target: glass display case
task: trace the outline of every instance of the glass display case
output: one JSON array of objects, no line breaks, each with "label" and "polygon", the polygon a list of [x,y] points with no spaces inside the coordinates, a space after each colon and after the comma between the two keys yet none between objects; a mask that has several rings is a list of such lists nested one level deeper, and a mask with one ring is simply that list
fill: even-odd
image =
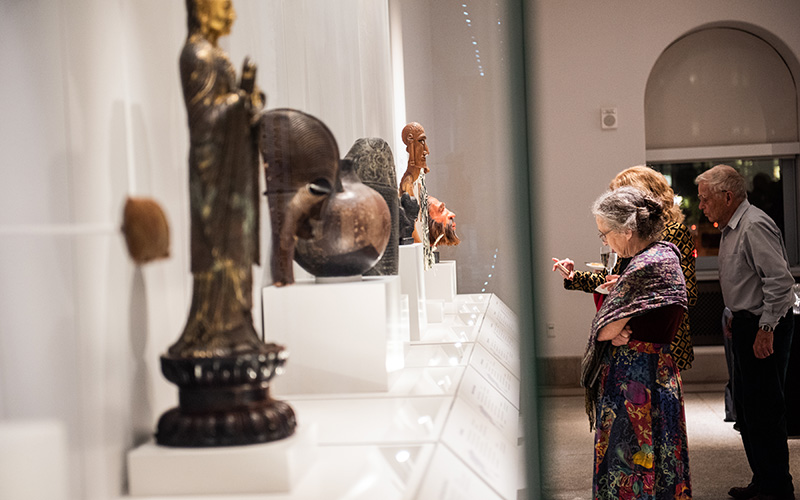
[{"label": "glass display case", "polygon": [[[318,117],[330,129],[343,156],[359,138],[379,137],[391,145],[399,182],[409,158],[400,130],[412,120],[424,125],[430,147],[428,191],[455,213],[461,244],[439,249],[447,278],[430,286],[417,339],[401,343],[401,364],[384,392],[282,394],[294,407],[307,440],[313,434],[318,453],[305,474],[284,497],[423,498],[431,491],[450,492],[441,498],[512,498],[525,488],[519,415],[522,369],[516,361],[528,315],[512,330],[503,322],[531,302],[517,290],[529,264],[516,245],[528,242],[529,190],[522,53],[522,2],[343,1],[305,0],[299,2],[234,0],[236,18],[218,47],[229,55],[238,82],[246,56],[257,66],[255,83],[265,96],[266,109],[293,108]],[[179,57],[188,33],[185,3],[73,1],[11,3],[3,8],[0,35],[8,77],[3,80],[2,104],[16,124],[2,128],[6,164],[26,167],[6,169],[0,200],[4,215],[0,224],[5,299],[0,314],[2,380],[0,384],[0,417],[7,419],[55,418],[65,426],[67,439],[68,498],[105,499],[127,497],[131,467],[125,456],[151,441],[159,415],[175,405],[179,393],[162,376],[158,358],[178,339],[192,300],[188,117],[180,80]],[[149,196],[163,207],[170,230],[169,258],[139,267],[128,258],[119,225],[125,201],[130,196]],[[260,197],[260,265],[253,267],[253,319],[258,332],[269,342],[261,292],[270,283],[269,256],[271,225],[266,197]],[[401,320],[407,321],[409,302],[402,298],[397,305]],[[258,192],[268,187],[260,175]],[[493,305],[503,311],[489,318]]]}]

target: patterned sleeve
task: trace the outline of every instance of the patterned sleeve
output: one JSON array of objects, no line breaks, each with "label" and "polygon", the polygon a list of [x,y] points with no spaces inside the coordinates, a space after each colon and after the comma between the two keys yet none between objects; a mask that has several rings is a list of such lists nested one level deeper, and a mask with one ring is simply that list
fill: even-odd
[{"label": "patterned sleeve", "polygon": [[601,272],[579,271],[575,271],[574,275],[572,280],[564,279],[564,288],[568,290],[580,290],[588,293],[592,293],[600,285],[605,282],[606,270],[599,271]]},{"label": "patterned sleeve", "polygon": [[[575,271],[574,275],[572,280],[564,279],[564,288],[568,290],[580,290],[589,293],[593,293],[595,289],[606,281],[607,271],[604,269],[597,272],[585,271]],[[627,263],[628,260],[618,258],[611,274],[620,274],[620,268],[623,260]]]},{"label": "patterned sleeve", "polygon": [[688,299],[688,306],[691,307],[695,306],[697,299],[697,289],[695,271],[695,247],[693,238],[686,227],[680,223],[670,223],[665,227],[663,240],[673,243],[680,249],[681,255],[681,267],[683,271],[685,279]]}]

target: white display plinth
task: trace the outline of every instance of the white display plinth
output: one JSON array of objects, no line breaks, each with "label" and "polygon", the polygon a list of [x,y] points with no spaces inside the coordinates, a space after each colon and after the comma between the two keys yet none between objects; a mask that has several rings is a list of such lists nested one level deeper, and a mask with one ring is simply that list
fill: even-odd
[{"label": "white display plinth", "polygon": [[205,448],[173,448],[160,446],[150,441],[128,453],[129,495],[136,496],[270,493],[289,493],[316,457],[316,425],[298,427],[295,434],[285,439],[269,443],[240,446]]},{"label": "white display plinth", "polygon": [[445,302],[443,300],[435,299],[427,299],[426,302],[427,320],[429,324],[436,323],[442,323],[444,319]]},{"label": "white display plinth", "polygon": [[0,499],[53,500],[66,500],[70,498],[67,425],[61,421],[46,419],[0,421]]},{"label": "white display plinth", "polygon": [[396,276],[363,277],[357,281],[316,283],[312,281],[304,281],[280,288],[272,286],[263,289],[262,298],[265,341],[278,343],[286,347],[289,354],[284,373],[271,381],[272,394],[313,394],[387,391],[403,366],[403,330],[400,326],[400,279]]},{"label": "white display plinth", "polygon": [[453,396],[407,397],[352,397],[294,399],[289,401],[299,418],[318,424],[317,441],[320,447],[335,445],[393,445],[435,443],[440,437],[452,405]]},{"label": "white display plinth", "polygon": [[422,333],[425,329],[427,324],[427,313],[426,294],[424,278],[424,262],[422,243],[399,246],[399,273],[401,284],[401,293],[408,296],[409,335],[411,341],[419,341]]},{"label": "white display plinth", "polygon": [[442,261],[434,264],[433,267],[424,274],[425,283],[426,297],[429,300],[435,299],[447,302],[454,302],[457,292],[456,261],[451,260],[449,261]]}]

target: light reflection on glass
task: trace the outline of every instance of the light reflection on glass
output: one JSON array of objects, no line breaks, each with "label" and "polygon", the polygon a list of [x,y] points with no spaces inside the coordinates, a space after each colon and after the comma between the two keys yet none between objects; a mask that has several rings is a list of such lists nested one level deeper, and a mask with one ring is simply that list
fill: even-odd
[{"label": "light reflection on glass", "polygon": [[[478,64],[478,72],[481,77],[485,76],[484,69],[481,63],[480,57],[478,48],[475,50],[476,56],[476,61]],[[472,21],[467,10],[464,10],[462,15],[467,16],[465,20],[468,27],[472,29]],[[471,37],[471,43],[474,47],[478,45],[476,38],[473,34]],[[468,4],[461,4],[462,8],[466,9]]]},{"label": "light reflection on glass", "polygon": [[403,463],[409,460],[410,457],[410,453],[406,450],[401,450],[397,452],[395,456],[395,460],[399,463]]}]

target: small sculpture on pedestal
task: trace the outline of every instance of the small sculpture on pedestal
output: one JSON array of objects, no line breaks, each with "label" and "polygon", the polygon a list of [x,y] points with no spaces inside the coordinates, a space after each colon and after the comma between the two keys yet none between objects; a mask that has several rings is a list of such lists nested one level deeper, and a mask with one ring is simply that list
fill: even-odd
[{"label": "small sculpture on pedestal", "polygon": [[292,265],[293,260],[316,277],[341,277],[362,275],[376,264],[385,250],[391,229],[389,209],[379,194],[362,183],[355,174],[350,160],[340,160],[338,147],[332,133],[319,119],[300,111],[288,109],[278,109],[265,112],[260,121],[260,146],[267,180],[267,193],[272,225],[272,244],[271,267],[273,283],[277,286],[292,284],[294,280]]},{"label": "small sculpture on pedestal", "polygon": [[459,244],[460,240],[456,233],[455,213],[446,208],[445,204],[429,194],[428,198],[429,214],[429,239],[434,252],[436,251],[439,245],[450,246],[454,246]]},{"label": "small sculpture on pedestal", "polygon": [[379,193],[383,198],[389,209],[391,229],[388,243],[382,257],[375,266],[363,274],[370,275],[396,275],[398,271],[399,215],[399,202],[395,186],[397,181],[395,165],[391,149],[386,141],[380,138],[361,138],[356,141],[344,158],[352,161],[355,173],[364,184]]},{"label": "small sculpture on pedestal", "polygon": [[296,422],[292,407],[269,396],[269,381],[281,371],[288,355],[281,345],[262,343],[252,322],[252,267],[259,259],[259,215],[257,135],[252,123],[263,107],[265,97],[255,86],[256,66],[245,59],[240,83],[228,56],[217,45],[218,38],[229,33],[236,15],[229,0],[186,0],[189,34],[180,57],[180,72],[189,125],[189,167],[191,231],[191,269],[193,277],[192,305],[182,335],[161,358],[162,373],[180,388],[180,406],[162,414],[155,439],[159,444],[184,447],[238,445],[271,441],[287,437],[295,431]]},{"label": "small sculpture on pedestal", "polygon": [[416,122],[411,122],[405,126],[402,132],[402,138],[409,156],[407,169],[401,179],[399,189],[399,197],[405,193],[417,200],[420,208],[413,235],[415,243],[422,243],[423,250],[424,269],[433,267],[434,259],[428,234],[429,226],[428,196],[425,181],[425,176],[429,171],[427,164],[427,157],[430,153],[427,143],[427,137],[422,126]]}]

